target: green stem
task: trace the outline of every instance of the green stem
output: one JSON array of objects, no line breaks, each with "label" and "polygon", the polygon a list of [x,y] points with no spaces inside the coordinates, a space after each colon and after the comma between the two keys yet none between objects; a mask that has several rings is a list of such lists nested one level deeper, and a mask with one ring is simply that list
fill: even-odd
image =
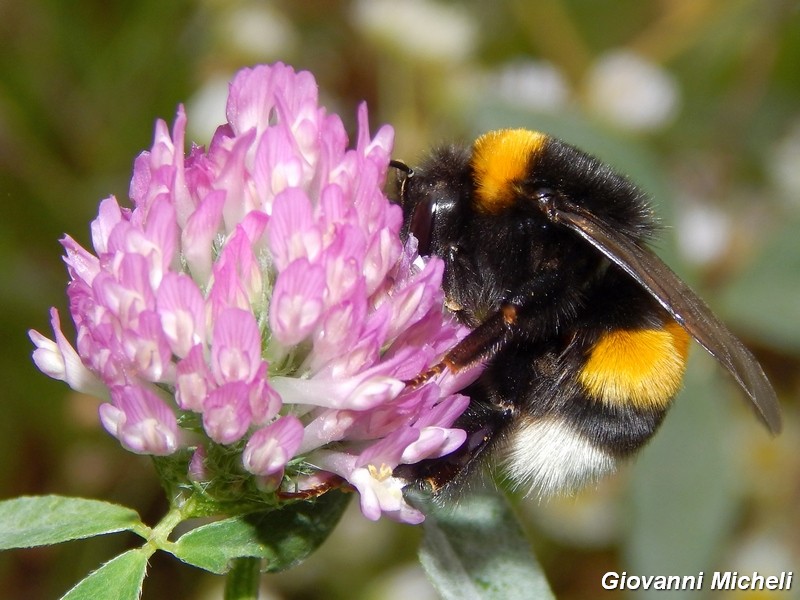
[{"label": "green stem", "polygon": [[260,573],[261,559],[252,557],[241,557],[233,560],[233,566],[227,576],[224,596],[224,600],[257,600],[260,581]]},{"label": "green stem", "polygon": [[170,552],[174,543],[169,541],[169,536],[178,524],[189,518],[193,517],[197,508],[197,503],[194,497],[190,497],[182,506],[173,506],[157,525],[151,529],[138,533],[147,539],[147,543],[143,547],[149,556],[153,554],[156,550],[164,550]]},{"label": "green stem", "polygon": [[171,542],[169,542],[168,537],[172,531],[184,518],[179,508],[172,508],[155,527],[150,530],[147,538],[147,542],[143,547],[149,557],[157,550],[162,549],[166,550],[171,546]]}]

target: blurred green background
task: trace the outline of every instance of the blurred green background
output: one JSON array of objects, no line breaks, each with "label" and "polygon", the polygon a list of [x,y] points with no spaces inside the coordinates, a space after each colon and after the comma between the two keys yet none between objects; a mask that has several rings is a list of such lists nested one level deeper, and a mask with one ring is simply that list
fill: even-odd
[{"label": "blurred green background", "polygon": [[[785,432],[773,440],[760,427],[731,381],[695,346],[686,386],[663,430],[630,468],[575,498],[518,502],[537,551],[559,599],[648,597],[642,592],[602,591],[599,582],[604,572],[690,575],[717,570],[771,573],[800,568],[800,475],[798,405],[800,350],[800,11],[795,0],[674,0],[449,2],[426,0],[263,2],[241,0],[123,1],[0,0],[0,253],[1,414],[0,421],[0,498],[47,492],[92,497],[133,505],[152,524],[164,513],[164,502],[149,460],[126,453],[98,425],[95,402],[38,373],[31,362],[27,328],[49,334],[48,309],[54,305],[66,316],[65,276],[58,239],[67,231],[86,246],[99,201],[112,193],[125,200],[134,156],[150,145],[155,117],[172,121],[178,103],[187,102],[191,139],[203,145],[222,120],[226,82],[241,65],[281,60],[315,73],[325,103],[352,127],[358,101],[368,100],[373,127],[387,121],[396,127],[396,156],[414,163],[432,143],[470,140],[484,130],[513,125],[545,130],[591,151],[630,175],[651,193],[667,228],[657,251],[691,283],[761,358],[784,406]],[[266,598],[427,599],[435,596],[413,561],[419,530],[387,522],[372,524],[352,511],[319,553],[297,570],[265,580]],[[0,555],[0,597],[56,598],[89,571],[134,542],[133,537],[119,536]],[[220,598],[221,581],[156,554],[143,598]],[[800,574],[793,593],[717,592],[714,598],[799,597]]]}]

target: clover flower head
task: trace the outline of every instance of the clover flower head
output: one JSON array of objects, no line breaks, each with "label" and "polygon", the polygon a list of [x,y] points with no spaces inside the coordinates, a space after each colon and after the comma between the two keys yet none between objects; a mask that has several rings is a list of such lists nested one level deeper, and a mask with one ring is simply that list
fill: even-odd
[{"label": "clover flower head", "polygon": [[77,333],[74,347],[63,335],[57,310],[50,311],[55,342],[32,330],[33,359],[42,371],[80,391],[103,397],[99,421],[128,451],[159,456],[187,455],[186,480],[204,480],[216,476],[211,456],[222,451],[237,452],[242,473],[263,488],[301,490],[316,478],[337,474],[359,490],[363,514],[373,520],[384,514],[412,524],[424,517],[402,499],[403,480],[393,476],[394,467],[444,455],[463,443],[465,432],[452,426],[469,401],[455,392],[464,380],[449,374],[411,390],[402,383],[425,369],[466,333],[443,310],[441,260],[420,261],[413,238],[404,244],[399,235],[403,213],[383,193],[394,132],[386,125],[370,138],[365,104],[359,108],[356,144],[350,149],[342,120],[319,106],[314,76],[279,63],[240,71],[230,85],[226,123],[218,128],[207,149],[197,146],[184,153],[186,115],[180,107],[171,132],[164,121],[157,122],[152,148],[136,158],[129,194],[133,208],[124,207],[112,196],[102,201],[91,229],[93,252],[65,236],[69,308]]}]

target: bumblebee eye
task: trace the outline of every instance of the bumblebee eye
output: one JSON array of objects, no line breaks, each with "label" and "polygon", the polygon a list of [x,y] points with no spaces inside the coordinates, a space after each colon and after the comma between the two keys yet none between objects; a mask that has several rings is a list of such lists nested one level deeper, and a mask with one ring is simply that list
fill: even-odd
[{"label": "bumblebee eye", "polygon": [[435,217],[436,203],[432,197],[426,197],[415,206],[412,213],[409,226],[410,231],[418,241],[418,253],[423,256],[430,256],[431,238],[431,234],[433,227],[433,222]]}]

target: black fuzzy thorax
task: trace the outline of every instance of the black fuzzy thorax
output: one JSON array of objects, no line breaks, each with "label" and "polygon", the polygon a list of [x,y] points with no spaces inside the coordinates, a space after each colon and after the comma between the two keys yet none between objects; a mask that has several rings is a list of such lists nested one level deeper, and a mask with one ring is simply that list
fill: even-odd
[{"label": "black fuzzy thorax", "polygon": [[612,224],[618,232],[634,240],[645,242],[657,232],[658,224],[647,196],[631,180],[582,150],[555,138],[548,138],[541,151],[532,156],[528,174],[521,187],[522,193],[530,195],[543,188],[556,190],[603,221]]}]

